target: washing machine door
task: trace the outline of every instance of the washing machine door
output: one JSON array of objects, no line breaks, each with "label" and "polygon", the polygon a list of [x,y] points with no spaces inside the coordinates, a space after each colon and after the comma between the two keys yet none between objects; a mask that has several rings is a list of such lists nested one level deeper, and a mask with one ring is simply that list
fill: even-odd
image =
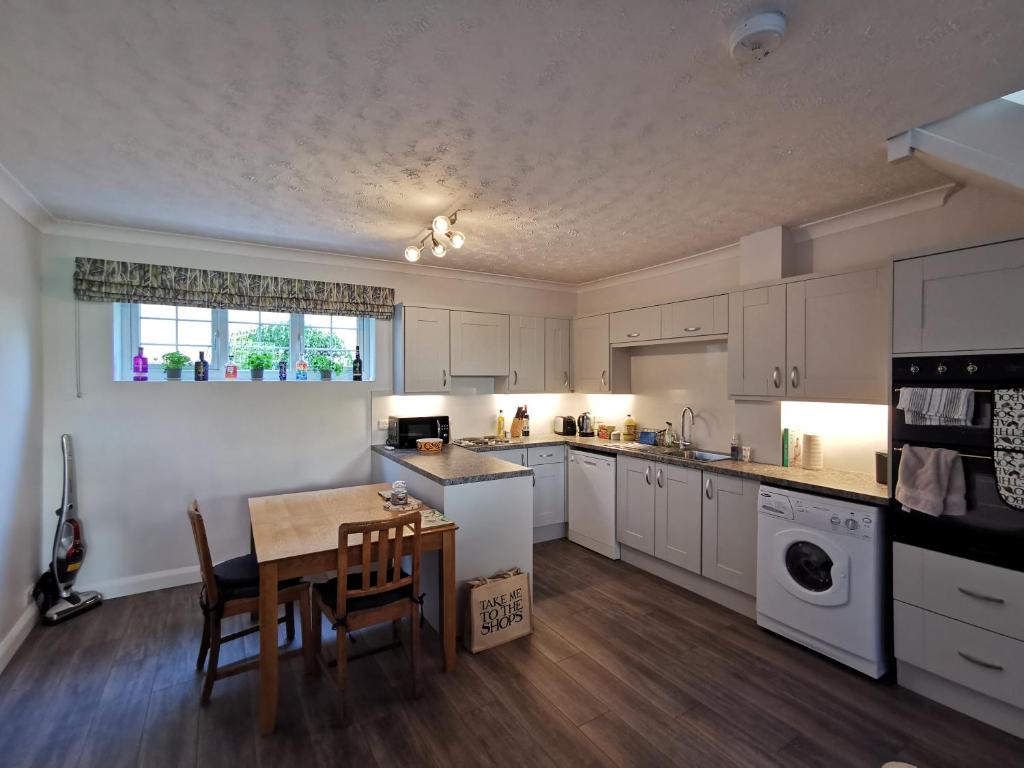
[{"label": "washing machine door", "polygon": [[788,528],[774,533],[772,551],[774,576],[781,585],[794,596],[808,603],[825,606],[836,606],[845,604],[849,599],[850,556],[840,542],[812,530]]}]

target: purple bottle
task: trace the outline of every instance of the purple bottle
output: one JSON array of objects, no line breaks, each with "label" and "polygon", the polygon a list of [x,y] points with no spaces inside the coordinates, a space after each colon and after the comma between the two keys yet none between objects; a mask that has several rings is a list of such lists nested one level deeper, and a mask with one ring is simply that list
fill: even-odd
[{"label": "purple bottle", "polygon": [[143,353],[143,347],[139,346],[137,355],[133,357],[133,381],[148,381],[148,360]]}]

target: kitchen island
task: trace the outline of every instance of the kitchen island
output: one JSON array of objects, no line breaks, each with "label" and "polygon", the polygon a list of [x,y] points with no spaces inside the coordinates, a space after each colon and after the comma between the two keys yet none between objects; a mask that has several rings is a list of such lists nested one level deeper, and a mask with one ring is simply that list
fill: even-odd
[{"label": "kitchen island", "polygon": [[[532,572],[533,550],[533,470],[484,454],[478,454],[450,444],[439,454],[420,453],[415,450],[390,450],[380,444],[371,447],[373,482],[405,481],[410,494],[442,512],[459,526],[454,567],[458,600],[457,616],[460,630],[465,616],[466,580],[517,567],[528,573]],[[425,618],[436,628],[440,628],[438,601],[428,592],[424,607]],[[437,582],[437,564],[426,558],[423,563],[423,581],[427,590]]]}]

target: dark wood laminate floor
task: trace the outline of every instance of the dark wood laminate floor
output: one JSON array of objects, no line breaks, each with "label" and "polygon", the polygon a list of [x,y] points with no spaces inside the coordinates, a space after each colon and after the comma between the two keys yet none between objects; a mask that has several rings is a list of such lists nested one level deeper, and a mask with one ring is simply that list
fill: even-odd
[{"label": "dark wood laminate floor", "polygon": [[[102,608],[56,628],[37,627],[0,679],[0,764],[8,768],[47,766],[382,766],[400,765],[843,766],[878,766],[887,760],[903,760],[923,766],[1024,766],[1024,742],[894,686],[875,683],[757,628],[751,621],[639,571],[560,540],[535,548],[535,635],[475,657],[460,651],[457,671],[441,674],[435,634],[427,633],[428,671],[421,700],[406,698],[407,668],[399,651],[389,651],[352,662],[353,723],[343,730],[337,724],[331,683],[303,677],[300,659],[283,662],[278,728],[270,739],[257,736],[257,676],[252,672],[217,683],[210,707],[198,706],[200,678],[193,668],[200,627],[196,586],[108,601]],[[256,651],[256,635],[222,650],[225,663]],[[360,637],[357,649],[382,639],[371,633]]]}]

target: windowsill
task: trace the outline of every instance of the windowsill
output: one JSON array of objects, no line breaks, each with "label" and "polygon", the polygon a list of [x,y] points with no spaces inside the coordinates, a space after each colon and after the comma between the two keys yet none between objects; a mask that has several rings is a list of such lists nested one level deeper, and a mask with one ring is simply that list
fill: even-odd
[{"label": "windowsill", "polygon": [[231,384],[239,383],[252,384],[349,384],[361,385],[377,383],[373,379],[365,379],[358,381],[347,379],[332,378],[331,380],[323,381],[318,378],[313,378],[306,380],[300,380],[290,379],[283,381],[276,378],[271,379],[255,380],[240,377],[236,379],[213,378],[204,382],[197,382],[192,378],[176,380],[168,380],[163,377],[144,381],[124,380],[115,380],[115,384],[220,384],[224,383]]}]

